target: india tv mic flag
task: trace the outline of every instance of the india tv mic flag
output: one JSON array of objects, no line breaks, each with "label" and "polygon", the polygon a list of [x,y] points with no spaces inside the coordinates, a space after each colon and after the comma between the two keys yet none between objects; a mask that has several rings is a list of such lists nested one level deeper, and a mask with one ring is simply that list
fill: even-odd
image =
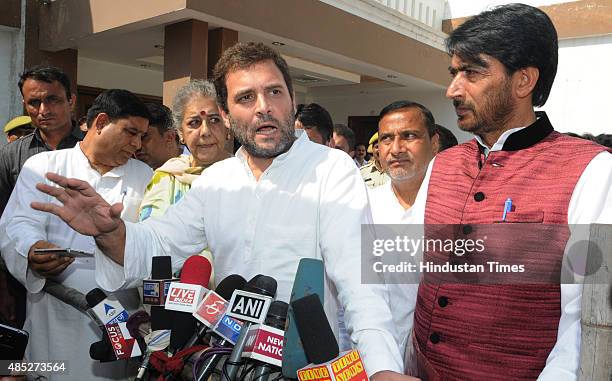
[{"label": "india tv mic flag", "polygon": [[297,371],[298,381],[367,381],[369,380],[362,360],[357,350],[350,350],[331,360],[322,364],[311,364]]},{"label": "india tv mic flag", "polygon": [[193,314],[193,316],[224,339],[235,345],[240,333],[243,324],[240,320],[230,317],[225,314],[229,303],[214,291],[210,290],[202,300],[197,309]]},{"label": "india tv mic flag", "polygon": [[228,302],[214,291],[210,290],[206,295],[193,313],[194,317],[209,328],[215,327],[224,315],[228,305]]}]

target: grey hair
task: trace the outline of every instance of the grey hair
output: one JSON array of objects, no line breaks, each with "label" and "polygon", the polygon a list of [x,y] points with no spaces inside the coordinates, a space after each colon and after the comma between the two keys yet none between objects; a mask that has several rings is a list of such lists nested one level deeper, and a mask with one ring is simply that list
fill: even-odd
[{"label": "grey hair", "polygon": [[184,116],[185,108],[188,102],[193,98],[197,96],[201,96],[212,99],[216,102],[217,97],[214,85],[209,80],[194,79],[179,89],[174,98],[173,102],[172,111],[174,126],[177,131],[181,134],[181,126]]}]

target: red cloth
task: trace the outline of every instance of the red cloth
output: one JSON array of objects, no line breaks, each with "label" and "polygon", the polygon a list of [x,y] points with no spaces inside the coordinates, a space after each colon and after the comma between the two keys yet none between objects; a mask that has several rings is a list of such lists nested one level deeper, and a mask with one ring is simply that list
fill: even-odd
[{"label": "red cloth", "polygon": [[[556,340],[560,313],[560,286],[556,284],[512,284],[508,285],[440,284],[421,282],[418,293],[414,329],[414,338],[419,376],[425,380],[536,380]],[[491,152],[486,160],[475,140],[449,149],[436,157],[429,184],[425,214],[425,234],[427,239],[433,233],[432,224],[458,224],[459,234],[467,238],[479,232],[462,230],[468,224],[472,229],[493,228],[493,223],[501,221],[505,200],[511,197],[514,209],[508,214],[505,223],[528,222],[539,224],[560,224],[558,229],[548,232],[552,236],[539,238],[539,247],[546,247],[549,252],[556,253],[551,260],[559,264],[568,238],[567,213],[569,202],[578,179],[590,161],[605,148],[585,140],[571,138],[553,131],[535,139],[530,145],[517,150]],[[497,254],[522,241],[524,237],[513,236],[498,240]],[[543,120],[527,128],[542,128],[541,123],[552,129],[545,116]]]},{"label": "red cloth", "polygon": [[165,351],[161,351],[153,352],[150,359],[151,365],[161,374],[156,381],[164,381],[169,374],[179,375],[184,366],[184,360],[195,353],[208,348],[208,346],[202,345],[197,345],[180,351],[170,358]]}]

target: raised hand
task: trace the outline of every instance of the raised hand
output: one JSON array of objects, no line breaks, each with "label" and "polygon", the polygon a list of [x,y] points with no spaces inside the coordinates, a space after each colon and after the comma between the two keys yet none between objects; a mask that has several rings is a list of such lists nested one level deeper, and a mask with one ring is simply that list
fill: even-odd
[{"label": "raised hand", "polygon": [[104,200],[87,182],[75,179],[71,179],[52,173],[47,173],[45,177],[60,187],[56,187],[41,183],[37,184],[36,188],[40,191],[54,197],[64,205],[59,205],[50,203],[32,202],[30,206],[34,209],[54,214],[64,221],[75,230],[82,234],[96,237],[117,230],[122,223],[120,216],[123,207],[121,203],[111,205]]}]

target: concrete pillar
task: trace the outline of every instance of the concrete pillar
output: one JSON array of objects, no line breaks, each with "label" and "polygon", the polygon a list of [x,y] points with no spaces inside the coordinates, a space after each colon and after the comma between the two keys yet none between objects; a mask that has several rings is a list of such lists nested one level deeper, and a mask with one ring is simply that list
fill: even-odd
[{"label": "concrete pillar", "polygon": [[207,78],[208,38],[208,23],[197,20],[187,20],[181,22],[169,25],[165,27],[164,49],[164,69],[163,102],[166,106],[171,107],[172,101],[177,90],[192,79],[198,78],[203,79]]},{"label": "concrete pillar", "polygon": [[[238,42],[238,31],[222,28],[209,31],[208,37],[209,42],[208,57],[208,72],[209,78],[212,77],[212,73],[215,65],[224,51]],[[225,150],[229,152],[235,152],[237,148],[235,144],[233,135],[230,134],[230,137],[226,143]]]},{"label": "concrete pillar", "polygon": [[40,64],[47,64],[61,68],[68,76],[71,82],[71,93],[77,94],[78,51],[74,49],[67,49],[55,52],[44,51],[39,48],[39,31],[40,19],[39,14],[41,5],[39,1],[35,0],[26,0],[25,44],[24,57],[24,68],[28,68]]}]

